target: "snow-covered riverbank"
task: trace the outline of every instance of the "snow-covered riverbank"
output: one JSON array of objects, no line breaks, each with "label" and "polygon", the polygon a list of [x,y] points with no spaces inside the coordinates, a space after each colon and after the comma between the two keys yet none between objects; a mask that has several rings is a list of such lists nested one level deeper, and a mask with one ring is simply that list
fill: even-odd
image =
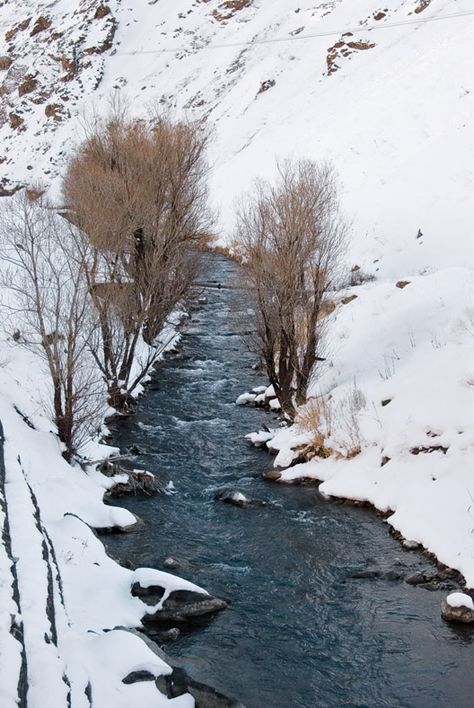
[{"label": "snow-covered riverbank", "polygon": [[[311,392],[310,407],[319,408],[319,429],[323,435],[325,451],[315,454],[314,432],[300,425],[248,437],[257,444],[263,443],[276,452],[274,476],[281,482],[319,481],[321,494],[369,503],[388,515],[387,522],[408,540],[419,544],[433,553],[443,563],[462,572],[469,587],[474,587],[474,487],[471,465],[474,447],[472,338],[474,334],[473,315],[470,305],[474,299],[474,276],[471,268],[444,268],[424,275],[408,275],[404,282],[377,281],[355,287],[336,295],[338,304],[330,319],[327,361],[317,374]],[[311,461],[295,464],[309,446],[307,453],[315,455]]]},{"label": "snow-covered riverbank", "polygon": [[[118,480],[103,475],[92,465],[67,464],[62,455],[63,450],[48,414],[48,380],[32,353],[16,344],[5,334],[1,342],[2,364],[0,368],[0,420],[3,426],[0,498],[0,519],[3,531],[3,541],[0,547],[1,606],[0,645],[0,705],[4,708],[27,704],[30,708],[63,708],[67,705],[124,708],[170,705],[191,708],[195,702],[190,693],[170,700],[159,691],[154,681],[123,683],[123,679],[135,672],[145,671],[155,677],[170,674],[173,669],[135,634],[127,632],[125,628],[141,628],[144,618],[159,620],[160,613],[171,611],[165,603],[174,591],[190,591],[195,602],[214,602],[204,590],[171,574],[145,568],[134,571],[120,566],[108,556],[97,532],[112,530],[126,532],[133,530],[138,520],[129,511],[103,503],[104,494]],[[99,460],[119,451],[94,441],[82,451],[87,458]],[[179,337],[173,324],[163,334],[164,349],[172,347]],[[151,586],[159,594],[155,603],[145,599]],[[226,605],[222,603],[209,608],[214,611]]]}]

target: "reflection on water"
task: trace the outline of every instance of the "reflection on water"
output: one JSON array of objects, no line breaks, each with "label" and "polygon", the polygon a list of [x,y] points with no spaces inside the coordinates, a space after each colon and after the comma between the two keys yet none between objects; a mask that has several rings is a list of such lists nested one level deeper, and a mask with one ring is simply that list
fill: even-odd
[{"label": "reflection on water", "polygon": [[[372,565],[387,570],[406,567],[407,573],[428,563],[421,555],[404,550],[388,533],[382,521],[369,511],[322,501],[314,487],[283,487],[262,481],[260,474],[272,463],[266,452],[248,446],[243,435],[272,420],[266,412],[234,406],[234,401],[243,390],[263,383],[253,372],[254,357],[247,353],[239,336],[239,311],[247,307],[235,290],[209,291],[209,300],[185,332],[181,353],[162,364],[147,395],[141,399],[138,416],[121,422],[115,430],[115,442],[124,448],[135,443],[144,454],[137,461],[164,480],[172,480],[177,493],[146,500],[131,498],[123,503],[147,522],[144,533],[110,539],[110,553],[137,564],[159,567],[168,555],[183,561],[182,575],[232,603],[207,626],[167,646],[167,652],[180,657],[194,677],[238,698],[249,708],[308,708],[354,706],[376,708],[464,708],[473,704],[474,687],[472,631],[468,628],[454,629],[440,620],[441,593],[414,588],[401,581],[348,578],[354,570]],[[241,509],[213,500],[217,488],[234,488],[268,502],[263,508]],[[236,266],[222,257],[209,257],[207,277],[223,281],[235,278]]]}]

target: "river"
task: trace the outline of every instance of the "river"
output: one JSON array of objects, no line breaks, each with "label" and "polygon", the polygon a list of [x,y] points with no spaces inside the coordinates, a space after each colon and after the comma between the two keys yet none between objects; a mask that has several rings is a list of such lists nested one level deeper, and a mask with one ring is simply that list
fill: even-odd
[{"label": "river", "polygon": [[[161,480],[172,480],[176,493],[147,499],[129,498],[119,502],[142,518],[147,525],[141,533],[110,538],[107,545],[112,556],[137,566],[161,567],[168,555],[179,559],[184,566],[176,572],[231,603],[206,626],[185,635],[166,647],[168,654],[179,658],[193,677],[241,700],[247,708],[308,708],[341,707],[466,708],[474,704],[473,633],[469,628],[454,628],[440,620],[440,601],[446,593],[413,587],[400,580],[348,577],[365,566],[414,572],[431,564],[421,553],[404,550],[373,511],[324,501],[315,487],[287,487],[263,481],[261,475],[273,462],[267,452],[251,447],[243,436],[265,424],[277,424],[269,413],[258,409],[234,406],[235,398],[244,391],[264,383],[252,368],[256,358],[247,352],[239,333],[242,312],[249,306],[241,292],[231,289],[209,290],[207,304],[195,313],[184,331],[180,350],[161,364],[140,403],[137,415],[113,426],[114,442],[123,449],[136,444],[142,452],[136,463],[156,473]],[[205,279],[235,284],[238,266],[222,256],[207,257]],[[267,502],[263,508],[241,509],[214,499],[215,491],[222,488],[236,489]]]}]

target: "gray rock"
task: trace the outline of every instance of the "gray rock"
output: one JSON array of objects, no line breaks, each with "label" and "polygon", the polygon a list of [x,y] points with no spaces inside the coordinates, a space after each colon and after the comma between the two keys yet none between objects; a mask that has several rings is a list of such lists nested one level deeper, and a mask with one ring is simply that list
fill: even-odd
[{"label": "gray rock", "polygon": [[[211,687],[198,682],[188,675],[186,671],[182,668],[177,660],[168,656],[154,641],[141,632],[131,629],[126,630],[141,638],[147,645],[151,651],[163,661],[173,668],[172,674],[168,677],[158,677],[155,682],[158,690],[169,698],[175,697],[188,693],[194,697],[196,708],[245,708],[241,703],[225,696]],[[138,677],[138,680],[146,680],[148,679]]]},{"label": "gray rock", "polygon": [[145,603],[152,605],[156,605],[160,601],[163,596],[165,592],[164,588],[156,585],[145,588],[141,586],[137,581],[131,586],[131,592],[132,596],[141,598]]},{"label": "gray rock", "polygon": [[[165,625],[167,629],[171,624],[192,624],[207,616],[228,608],[228,603],[221,599],[193,591],[183,590],[172,591],[163,604],[162,609],[152,614],[145,614],[142,620],[145,625]],[[151,600],[150,604],[155,604],[163,597],[164,589],[158,586],[151,586],[145,589],[135,583],[132,587],[132,595],[140,597],[146,601]]]},{"label": "gray rock", "polygon": [[225,503],[243,508],[260,507],[265,506],[266,502],[258,499],[246,497],[246,495],[236,490],[221,490],[215,493],[215,498]]},{"label": "gray rock", "polygon": [[420,544],[417,542],[412,540],[406,539],[402,540],[402,544],[406,549],[410,550],[414,550],[419,548]]},{"label": "gray rock", "polygon": [[280,471],[276,469],[270,469],[266,471],[262,475],[264,479],[272,481],[278,481],[281,477],[281,471]]},{"label": "gray rock", "polygon": [[126,475],[127,481],[122,481],[117,483],[110,489],[106,492],[106,498],[116,498],[129,495],[152,496],[162,491],[157,479],[154,475],[144,470],[131,470],[121,467],[114,466],[114,474]]},{"label": "gray rock", "polygon": [[435,581],[430,581],[417,585],[421,588],[430,591],[436,591],[440,589],[440,583],[439,583]]},{"label": "gray rock", "polygon": [[155,676],[149,672],[144,670],[145,671],[136,671],[132,672],[122,679],[122,683],[129,685],[132,684],[145,681],[155,681]]},{"label": "gray rock", "polygon": [[177,559],[173,557],[167,557],[164,561],[162,566],[168,569],[178,569],[182,567],[182,563]]},{"label": "gray rock", "polygon": [[383,576],[384,579],[390,581],[397,581],[403,578],[403,574],[401,572],[394,570],[389,570],[384,573]]},{"label": "gray rock", "polygon": [[232,699],[227,697],[213,688],[199,682],[190,677],[185,670],[179,667],[175,667],[171,675],[161,676],[157,679],[156,684],[160,691],[169,698],[175,698],[188,693],[192,695],[195,700],[196,708],[245,708],[242,704]]},{"label": "gray rock", "polygon": [[352,572],[349,576],[352,579],[374,579],[382,577],[382,571],[375,569],[363,569]]},{"label": "gray rock", "polygon": [[147,631],[150,637],[161,645],[175,641],[178,639],[181,633],[177,627],[173,627],[167,630],[162,630],[155,628],[153,628],[148,624]]},{"label": "gray rock", "polygon": [[418,585],[423,583],[427,581],[423,573],[417,571],[409,575],[405,578],[405,582],[408,584],[413,585]]},{"label": "gray rock", "polygon": [[441,612],[442,618],[446,621],[450,622],[467,623],[474,623],[474,610],[467,607],[452,607],[445,599],[442,602]]}]

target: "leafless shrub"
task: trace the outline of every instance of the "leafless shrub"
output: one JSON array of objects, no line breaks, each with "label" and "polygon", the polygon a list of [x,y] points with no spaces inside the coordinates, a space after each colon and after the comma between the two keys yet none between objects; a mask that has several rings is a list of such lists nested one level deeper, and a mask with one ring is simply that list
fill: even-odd
[{"label": "leafless shrub", "polygon": [[[188,292],[197,272],[199,247],[208,241],[211,224],[207,203],[207,175],[206,152],[208,134],[201,124],[175,123],[161,116],[148,122],[129,120],[119,105],[111,119],[90,127],[86,139],[70,163],[64,183],[64,192],[71,219],[87,234],[93,249],[93,257],[88,266],[89,289],[98,318],[98,334],[93,352],[109,389],[111,405],[125,409],[130,402],[130,395],[149,370],[158,353],[153,346],[170,313]],[[136,355],[141,336],[150,348],[137,368]]]},{"label": "leafless shrub", "polygon": [[244,263],[244,273],[250,294],[254,302],[255,336],[250,344],[263,360],[270,380],[284,412],[293,421],[297,406],[306,402],[307,390],[317,364],[322,358],[323,333],[327,320],[321,317],[324,300],[328,290],[335,288],[347,230],[340,217],[335,176],[331,166],[306,160],[295,163],[288,161],[278,165],[278,182],[274,185],[261,181],[256,183],[255,192],[246,199],[238,212],[238,249]]},{"label": "leafless shrub", "polygon": [[80,447],[100,426],[103,410],[99,380],[89,354],[90,319],[88,290],[83,261],[75,251],[72,227],[60,218],[39,199],[32,200],[23,192],[10,199],[1,214],[0,225],[0,250],[3,261],[7,264],[2,273],[3,284],[7,289],[7,300],[3,304],[16,329],[14,340],[39,356],[46,364],[51,383],[51,408],[60,439],[65,445],[65,458],[70,459]]}]

